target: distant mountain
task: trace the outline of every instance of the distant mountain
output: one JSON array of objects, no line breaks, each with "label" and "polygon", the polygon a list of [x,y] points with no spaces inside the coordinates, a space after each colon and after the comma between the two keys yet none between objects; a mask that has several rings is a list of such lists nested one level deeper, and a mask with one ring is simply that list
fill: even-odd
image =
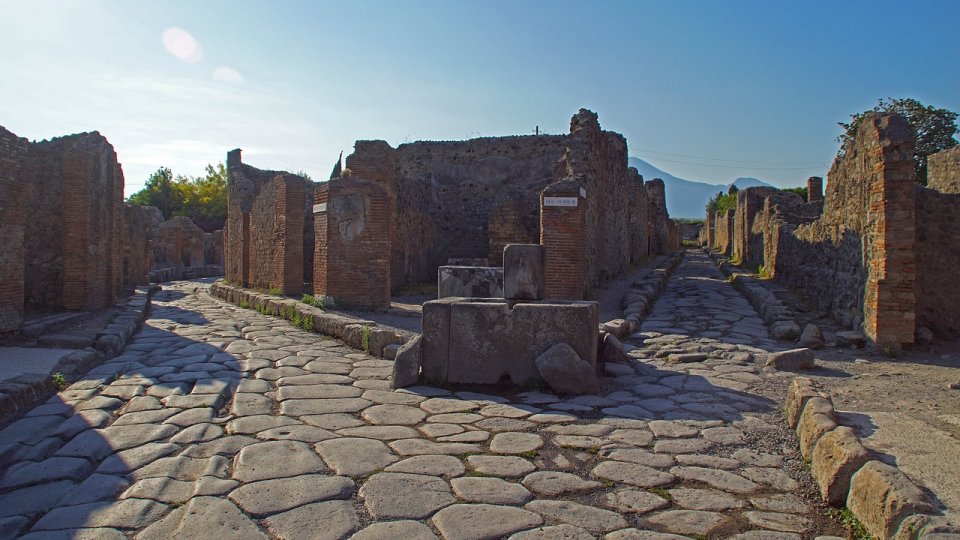
[{"label": "distant mountain", "polygon": [[740,189],[757,186],[771,186],[770,184],[759,179],[746,177],[737,178],[732,184],[721,185],[679,178],[664,171],[639,158],[629,157],[629,166],[635,167],[646,181],[656,178],[662,179],[665,184],[667,210],[671,217],[703,219],[705,212],[705,207],[710,198],[720,191],[726,192],[730,185],[735,185]]}]

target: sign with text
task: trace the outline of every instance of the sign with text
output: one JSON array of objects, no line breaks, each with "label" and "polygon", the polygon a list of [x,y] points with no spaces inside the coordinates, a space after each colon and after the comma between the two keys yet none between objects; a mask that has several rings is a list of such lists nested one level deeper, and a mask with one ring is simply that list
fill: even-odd
[{"label": "sign with text", "polygon": [[544,197],[543,202],[543,206],[554,207],[576,207],[578,204],[578,197]]},{"label": "sign with text", "polygon": [[317,204],[313,205],[313,213],[319,213],[326,212],[327,208],[327,204],[325,203],[319,203],[321,204]]}]

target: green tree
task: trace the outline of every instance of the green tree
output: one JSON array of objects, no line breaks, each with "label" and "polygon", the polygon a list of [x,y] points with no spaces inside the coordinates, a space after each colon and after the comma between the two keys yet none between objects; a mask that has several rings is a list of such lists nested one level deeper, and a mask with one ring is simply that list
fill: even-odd
[{"label": "green tree", "polygon": [[839,122],[838,125],[845,130],[836,140],[841,143],[837,157],[843,157],[850,145],[864,116],[870,112],[893,112],[903,116],[916,133],[915,158],[916,180],[923,185],[927,185],[927,156],[934,153],[956,146],[958,142],[954,137],[958,130],[957,123],[958,113],[944,109],[926,105],[912,98],[887,98],[887,100],[880,99],[873,109],[852,115],[849,123]]},{"label": "green tree", "polygon": [[150,176],[142,190],[132,195],[127,199],[127,203],[143,206],[155,206],[160,210],[165,220],[173,216],[175,211],[181,207],[182,203],[181,195],[175,184],[171,169],[165,167],[161,167]]},{"label": "green tree", "polygon": [[181,174],[174,178],[170,169],[162,167],[152,174],[142,190],[130,196],[126,201],[131,204],[149,206],[155,206],[160,209],[165,220],[175,216],[187,216],[197,225],[208,232],[223,228],[227,213],[227,169],[221,161],[218,165],[207,164],[205,176],[192,178]]},{"label": "green tree", "polygon": [[723,213],[729,210],[735,211],[737,204],[737,197],[736,192],[725,194],[721,191],[709,200],[706,206],[706,210],[709,214],[713,214],[717,212]]}]

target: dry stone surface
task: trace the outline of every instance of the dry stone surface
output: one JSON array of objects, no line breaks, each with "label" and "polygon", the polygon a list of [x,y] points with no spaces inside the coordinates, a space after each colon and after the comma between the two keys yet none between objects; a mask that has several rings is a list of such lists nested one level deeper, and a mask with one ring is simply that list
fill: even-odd
[{"label": "dry stone surface", "polygon": [[5,537],[41,532],[82,538],[305,537],[388,539],[554,538],[667,539],[698,535],[726,537],[753,530],[758,539],[799,533],[803,538],[840,533],[798,486],[809,486],[789,431],[778,416],[791,374],[766,369],[758,362],[778,349],[758,315],[701,253],[688,254],[639,328],[622,339],[627,360],[608,365],[600,394],[575,397],[539,391],[466,392],[419,386],[390,390],[390,364],[272,317],[212,299],[203,280],[168,284],[156,297],[147,322],[122,353],[4,430],[0,445],[0,529]]}]

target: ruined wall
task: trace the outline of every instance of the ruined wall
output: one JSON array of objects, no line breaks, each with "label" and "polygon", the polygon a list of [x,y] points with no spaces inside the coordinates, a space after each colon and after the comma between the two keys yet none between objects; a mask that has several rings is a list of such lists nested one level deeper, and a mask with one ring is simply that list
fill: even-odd
[{"label": "ruined wall", "polygon": [[[538,236],[538,194],[553,178],[554,163],[564,154],[566,136],[517,136],[442,142],[418,142],[399,146],[396,150],[396,228],[394,232],[392,274],[394,288],[436,280],[436,268],[451,258],[497,258],[495,246],[507,243],[524,243]],[[493,243],[489,231],[491,216],[497,209],[517,215],[516,227],[497,229]],[[354,171],[355,164],[349,160],[348,167]],[[368,174],[360,171],[358,175],[366,178]]]},{"label": "ruined wall", "polygon": [[[935,334],[951,339],[960,338],[960,288],[957,284],[957,270],[960,266],[960,192],[944,193],[918,185],[916,189],[917,217],[916,240],[916,257],[919,262],[916,287],[917,305],[917,323],[933,330]],[[928,181],[933,178],[928,171]]]},{"label": "ruined wall", "polygon": [[777,276],[815,299],[822,309],[829,309],[839,321],[850,326],[862,326],[868,337],[878,343],[894,345],[912,343],[914,338],[916,302],[916,269],[914,247],[916,240],[916,199],[913,164],[914,134],[902,116],[887,114],[871,114],[864,119],[847,156],[835,161],[828,176],[828,186],[821,219],[801,226],[791,234],[782,234],[778,251]]},{"label": "ruined wall", "polygon": [[284,294],[295,295],[303,294],[304,240],[307,181],[301,177],[280,171],[265,171],[242,163],[240,149],[228,152],[228,214],[225,236],[225,258],[227,279],[242,286],[263,289],[280,289]]},{"label": "ruined wall", "polygon": [[0,217],[0,274],[0,332],[14,331],[19,327],[23,317],[24,299],[24,235],[27,211],[28,184],[22,181],[23,171],[26,165],[29,148],[29,142],[0,127]]},{"label": "ruined wall", "polygon": [[[799,213],[792,208],[804,205],[802,198],[796,193],[782,191],[776,188],[760,186],[740,190],[737,194],[737,207],[734,218],[734,236],[732,242],[733,257],[738,258],[745,267],[754,268],[765,263],[765,254],[768,250],[765,241],[765,234],[770,234],[773,230],[771,221],[773,209],[769,208],[768,202],[783,209],[778,213]],[[777,243],[774,236],[770,243]],[[782,214],[780,219],[786,219]]]},{"label": "ruined wall", "polygon": [[100,133],[92,132],[56,138],[31,145],[29,166],[23,178],[31,187],[32,193],[28,201],[28,215],[48,217],[27,221],[25,255],[27,265],[25,277],[25,301],[28,309],[95,309],[114,303],[123,287],[123,174],[112,146]]},{"label": "ruined wall", "polygon": [[635,264],[641,262],[643,258],[652,255],[652,237],[651,232],[654,228],[653,217],[651,210],[651,206],[642,176],[638,173],[637,169],[630,167],[628,171],[627,185],[629,202],[630,263]]},{"label": "ruined wall", "polygon": [[315,192],[313,217],[316,241],[313,283],[315,294],[326,296],[355,307],[376,308],[390,306],[391,297],[390,266],[391,262],[390,225],[393,221],[391,213],[391,200],[386,189],[382,184],[357,178],[352,176],[334,179],[319,185]]},{"label": "ruined wall", "polygon": [[928,187],[941,193],[950,193],[955,194],[960,193],[960,146],[954,147],[928,156],[927,169]]},{"label": "ruined wall", "polygon": [[722,254],[730,254],[734,229],[734,212],[728,210],[722,214],[716,211],[714,221],[714,233],[715,239],[714,246],[717,251]]},{"label": "ruined wall", "polygon": [[665,185],[661,179],[654,179],[645,183],[650,209],[652,226],[651,231],[651,253],[660,254],[668,253],[670,245],[669,232],[667,228],[667,220],[668,218],[665,199]]},{"label": "ruined wall", "polygon": [[[589,254],[587,217],[588,207],[582,195],[586,191],[580,177],[570,177],[554,183],[544,189],[541,195],[541,209],[540,244],[544,246],[546,254],[545,269],[545,277],[546,299],[581,299],[587,295],[589,284],[588,258]],[[551,198],[560,198],[572,202],[564,204],[549,203]]]},{"label": "ruined wall", "polygon": [[196,225],[188,217],[178,216],[164,222],[159,225],[154,242],[154,266],[158,268],[171,267],[185,268],[204,265],[206,260],[206,233]]},{"label": "ruined wall", "polygon": [[124,205],[123,258],[124,279],[123,283],[125,287],[149,284],[149,275],[154,258],[153,246],[160,226],[163,220],[159,209],[149,206]]}]

